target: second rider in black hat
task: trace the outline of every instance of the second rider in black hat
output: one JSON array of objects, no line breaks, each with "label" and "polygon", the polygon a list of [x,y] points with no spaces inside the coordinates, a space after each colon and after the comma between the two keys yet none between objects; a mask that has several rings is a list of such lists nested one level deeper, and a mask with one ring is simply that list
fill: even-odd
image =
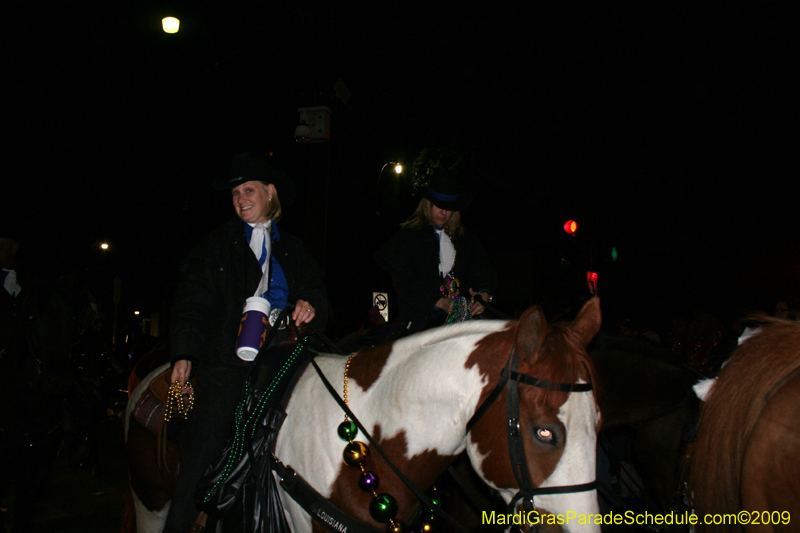
[{"label": "second rider in black hat", "polygon": [[471,299],[476,293],[489,302],[497,284],[497,278],[486,253],[477,236],[462,226],[460,211],[470,202],[469,194],[459,190],[454,177],[441,175],[434,177],[415,211],[396,234],[376,253],[375,258],[379,265],[391,275],[399,306],[393,334],[409,334],[447,323],[460,321],[482,314],[485,306]]}]

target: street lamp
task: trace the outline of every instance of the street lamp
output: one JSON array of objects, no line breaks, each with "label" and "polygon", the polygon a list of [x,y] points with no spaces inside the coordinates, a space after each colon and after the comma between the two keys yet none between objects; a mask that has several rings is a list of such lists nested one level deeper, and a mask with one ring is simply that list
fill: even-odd
[{"label": "street lamp", "polygon": [[[213,40],[203,24],[200,23],[200,21],[192,19],[185,19],[188,25],[185,29],[191,34],[197,29],[199,29],[207,40],[210,48],[214,63],[212,67],[213,68],[217,67],[221,62],[232,56],[229,56],[221,60],[220,59]],[[179,32],[180,26],[180,20],[176,17],[168,16],[163,18],[162,19],[162,30],[168,34],[175,34]]]},{"label": "street lamp", "polygon": [[376,214],[380,215],[378,207],[378,201],[379,191],[378,186],[383,172],[385,168],[389,165],[394,165],[394,170],[397,175],[402,174],[403,170],[402,164],[398,162],[387,162],[380,169],[378,178],[376,182]]},{"label": "street lamp", "polygon": [[109,249],[109,245],[107,242],[103,241],[96,241],[90,245],[88,250],[87,253],[87,258],[92,252],[92,251],[98,248],[103,251],[107,251]]},{"label": "street lamp", "polygon": [[180,27],[180,20],[171,16],[162,18],[162,28],[164,32],[169,34],[173,34],[178,32]]}]

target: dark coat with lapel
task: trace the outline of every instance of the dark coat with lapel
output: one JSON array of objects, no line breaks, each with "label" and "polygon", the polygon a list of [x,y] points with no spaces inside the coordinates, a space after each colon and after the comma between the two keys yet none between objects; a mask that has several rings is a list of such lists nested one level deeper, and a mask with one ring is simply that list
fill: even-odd
[{"label": "dark coat with lapel", "polygon": [[[235,345],[245,300],[254,294],[262,274],[258,263],[247,242],[243,224],[237,217],[213,232],[191,252],[181,267],[182,277],[175,296],[171,317],[172,361],[190,358],[201,365],[247,365],[235,355]],[[318,329],[324,330],[327,314],[327,301],[322,272],[302,242],[281,228],[279,241],[273,242],[272,253],[284,271],[289,289],[289,302],[293,303],[300,299],[308,301],[317,310],[312,324]]]},{"label": "dark coat with lapel", "polygon": [[[235,345],[245,300],[255,292],[262,274],[257,260],[247,242],[243,222],[237,218],[232,220],[210,234],[189,255],[181,267],[182,275],[171,312],[171,334],[172,360],[188,359],[196,362],[197,384],[194,407],[181,431],[181,459],[180,472],[164,530],[168,533],[186,532],[198,513],[194,503],[196,485],[210,463],[217,457],[230,433],[236,406],[242,394],[243,385],[253,363],[243,361],[235,355]],[[312,304],[317,312],[312,324],[320,330],[324,328],[327,312],[327,302],[322,272],[302,242],[281,228],[279,241],[272,243],[272,253],[284,271],[289,288],[289,303],[302,299]],[[286,354],[270,350],[265,356],[282,357]]]},{"label": "dark coat with lapel", "polygon": [[[434,306],[442,296],[440,290],[442,280],[439,274],[439,243],[431,225],[418,229],[403,228],[390,239],[374,256],[377,264],[391,275],[399,306],[397,321],[406,324],[411,323],[408,331],[412,332],[443,324],[446,317],[445,313]],[[486,252],[475,234],[465,229],[463,234],[451,238],[456,251],[454,270],[461,284],[461,295],[469,298],[469,290],[494,292],[497,285],[497,276],[491,265]]]}]

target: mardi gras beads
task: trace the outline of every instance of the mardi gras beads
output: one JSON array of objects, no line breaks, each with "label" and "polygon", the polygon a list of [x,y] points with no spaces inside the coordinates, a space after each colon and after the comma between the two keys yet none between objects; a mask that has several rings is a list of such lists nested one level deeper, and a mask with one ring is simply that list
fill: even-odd
[{"label": "mardi gras beads", "polygon": [[194,391],[190,382],[186,381],[185,387],[189,388],[189,395],[185,404],[180,383],[176,380],[169,387],[164,413],[164,421],[169,422],[178,412],[184,419],[188,418],[188,412],[193,408],[194,398]]},{"label": "mardi gras beads", "polygon": [[[370,516],[376,521],[382,523],[387,523],[387,533],[404,533],[408,530],[403,523],[394,519],[398,513],[399,507],[394,497],[386,493],[378,493],[379,479],[375,473],[365,468],[369,460],[370,454],[368,445],[360,441],[354,440],[358,433],[358,426],[345,414],[344,421],[338,426],[337,431],[340,438],[348,442],[343,453],[343,460],[346,465],[361,470],[358,483],[360,489],[373,495],[369,505]],[[348,375],[351,363],[356,354],[352,354],[346,363],[344,377],[344,391],[343,398],[344,402],[348,403]]]},{"label": "mardi gras beads", "polygon": [[460,281],[455,275],[455,271],[450,271],[444,278],[443,284],[440,288],[440,291],[444,297],[451,300],[451,307],[445,322],[448,324],[460,322],[471,319],[471,302],[465,297],[460,295]]},{"label": "mardi gras beads", "polygon": [[228,452],[225,465],[218,479],[206,493],[203,499],[204,502],[209,502],[216,491],[226,481],[245,452],[245,447],[248,440],[247,435],[251,440],[259,427],[259,423],[263,418],[264,411],[267,407],[268,401],[278,386],[286,377],[294,362],[303,351],[308,340],[306,335],[297,345],[282,366],[268,387],[262,391],[255,406],[250,414],[246,414],[247,400],[251,390],[251,377],[246,380],[241,399],[236,408],[234,419],[234,432],[233,441]]}]

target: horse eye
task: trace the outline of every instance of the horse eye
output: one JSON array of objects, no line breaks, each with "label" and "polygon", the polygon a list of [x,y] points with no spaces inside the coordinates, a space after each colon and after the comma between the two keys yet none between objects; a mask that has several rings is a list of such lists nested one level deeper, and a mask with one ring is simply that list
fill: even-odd
[{"label": "horse eye", "polygon": [[555,437],[553,433],[550,429],[542,428],[536,428],[536,437],[541,441],[547,443],[555,444]]}]

